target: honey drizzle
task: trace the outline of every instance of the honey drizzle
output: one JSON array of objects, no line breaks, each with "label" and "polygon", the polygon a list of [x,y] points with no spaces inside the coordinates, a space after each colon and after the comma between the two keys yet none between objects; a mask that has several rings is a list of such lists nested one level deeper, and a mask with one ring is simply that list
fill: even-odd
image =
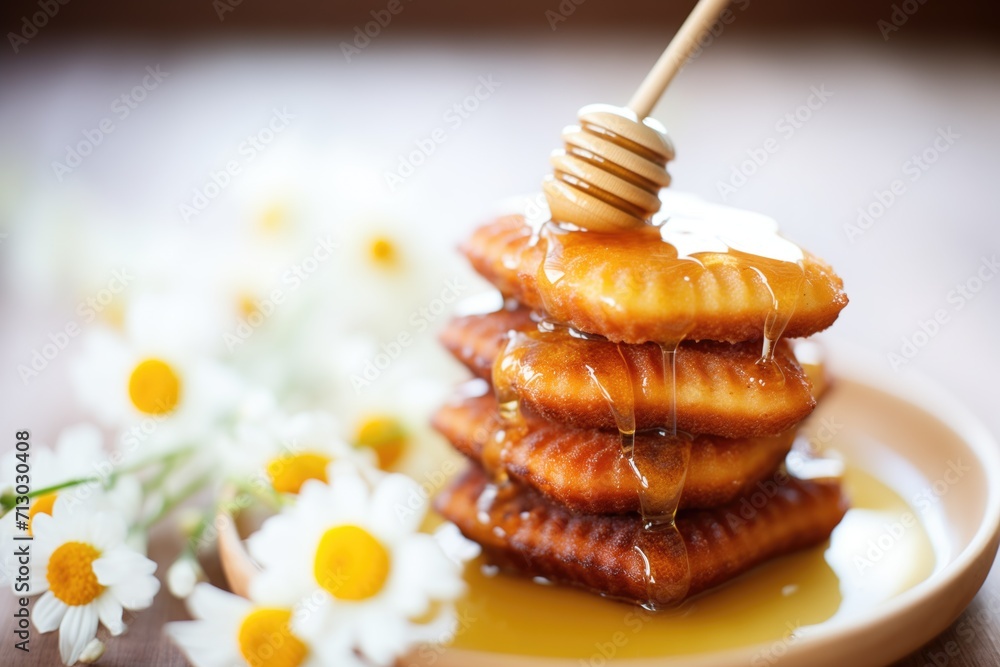
[{"label": "honey drizzle", "polygon": [[[647,597],[644,607],[653,610],[676,604],[686,598],[690,585],[690,566],[686,545],[676,525],[676,516],[690,461],[691,437],[678,431],[676,419],[676,352],[679,342],[671,345],[661,344],[663,396],[668,405],[668,418],[662,428],[643,431],[637,439],[635,432],[623,433],[619,424],[621,446],[639,486],[641,529],[636,535],[633,548],[641,560],[646,581]],[[638,375],[637,369],[631,367],[618,344],[619,355],[628,373],[630,394],[627,398],[633,425],[636,388],[634,380]]]},{"label": "honey drizzle", "polygon": [[512,484],[505,465],[509,448],[525,435],[527,425],[521,410],[519,398],[510,381],[517,373],[517,368],[510,368],[519,364],[518,356],[511,354],[507,354],[508,348],[515,344],[516,333],[511,332],[496,360],[493,376],[493,389],[498,403],[498,412],[495,424],[484,433],[478,435],[484,438],[481,462],[491,480],[477,501],[477,517],[480,522],[486,524],[490,522],[490,510],[495,501],[517,491]]}]

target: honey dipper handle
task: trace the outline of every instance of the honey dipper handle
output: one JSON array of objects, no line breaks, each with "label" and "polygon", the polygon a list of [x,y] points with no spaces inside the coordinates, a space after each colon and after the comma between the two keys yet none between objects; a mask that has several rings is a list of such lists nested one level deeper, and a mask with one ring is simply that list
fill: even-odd
[{"label": "honey dipper handle", "polygon": [[730,0],[700,0],[697,4],[646,77],[628,104],[640,119],[649,115],[664,91],[690,55],[702,34],[710,28],[728,4]]}]

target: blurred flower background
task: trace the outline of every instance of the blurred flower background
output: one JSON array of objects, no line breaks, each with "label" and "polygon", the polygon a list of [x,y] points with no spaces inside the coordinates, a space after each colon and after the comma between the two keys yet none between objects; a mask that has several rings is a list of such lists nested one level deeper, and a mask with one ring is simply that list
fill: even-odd
[{"label": "blurred flower background", "polygon": [[[64,661],[101,655],[89,639],[119,632],[123,610],[150,606],[146,554],[158,562],[157,575],[181,595],[197,591],[191,613],[231,630],[250,617],[296,633],[285,616],[254,616],[253,605],[206,587],[196,551],[222,489],[236,486],[272,509],[295,513],[294,494],[351,469],[376,491],[395,470],[436,491],[447,450],[427,426],[428,414],[464,375],[436,345],[434,332],[465,300],[489,293],[453,250],[464,234],[510,196],[536,192],[560,132],[584,103],[624,103],[692,3],[575,1],[541,3],[375,2],[342,7],[312,2],[81,3],[9,2],[3,10],[6,50],[0,61],[0,379],[2,487],[16,477],[15,432],[31,431],[31,487],[36,490],[83,482],[32,497],[32,523],[61,525],[71,513],[113,512],[126,528],[120,537],[80,533],[73,544],[107,543],[130,554],[138,589],[91,599],[96,611],[59,640]],[[974,2],[840,3],[835,7],[736,0],[657,110],[678,147],[673,187],[775,216],[789,237],[823,256],[844,276],[852,301],[836,330],[839,337],[870,350],[887,373],[923,369],[947,383],[1000,431],[990,377],[1000,370],[993,340],[1000,325],[1000,237],[993,203],[1000,141],[1000,54],[996,49],[997,6]],[[90,551],[74,547],[80,571],[94,593],[114,587]],[[413,598],[380,608],[392,618],[414,614]],[[207,629],[191,626],[172,634],[198,647]],[[366,637],[358,650],[379,663],[387,661]],[[331,656],[350,648],[351,637],[322,648]],[[7,538],[18,531],[13,512],[3,519]],[[51,602],[47,629],[65,619]],[[460,594],[455,587],[433,593],[446,600]],[[450,563],[423,553],[440,572]],[[175,604],[157,622],[184,614]]]}]

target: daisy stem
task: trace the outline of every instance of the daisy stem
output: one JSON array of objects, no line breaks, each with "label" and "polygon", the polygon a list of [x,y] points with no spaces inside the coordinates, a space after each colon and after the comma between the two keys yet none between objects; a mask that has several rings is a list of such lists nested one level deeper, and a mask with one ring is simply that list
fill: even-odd
[{"label": "daisy stem", "polygon": [[181,459],[194,453],[194,448],[188,448],[173,452],[159,460],[150,460],[144,463],[142,467],[155,463],[161,463],[163,464],[156,476],[147,482],[143,483],[144,490],[148,491],[159,487],[171,472],[175,469],[176,465]]},{"label": "daisy stem", "polygon": [[[96,476],[72,479],[64,482],[33,490],[22,496],[28,499],[33,499],[85,484],[90,485],[103,485],[107,488],[113,486],[121,476],[134,473],[144,469],[156,463],[165,463],[165,469],[159,473],[156,479],[157,486],[172,468],[178,459],[191,454],[196,450],[192,447],[172,452],[162,457],[147,459],[114,471],[107,477]],[[13,507],[8,505],[5,499],[0,517],[5,516]]]},{"label": "daisy stem", "polygon": [[88,478],[82,478],[71,480],[39,489],[33,490],[24,496],[30,499],[38,498],[37,497],[54,493],[66,488],[69,488],[83,484],[90,483],[100,483],[100,478],[96,477],[90,477]]},{"label": "daisy stem", "polygon": [[81,478],[46,487],[29,492],[20,496],[15,496],[11,493],[6,493],[0,498],[1,518],[14,508],[19,499],[32,499],[85,483],[96,482],[100,481],[96,478]]}]

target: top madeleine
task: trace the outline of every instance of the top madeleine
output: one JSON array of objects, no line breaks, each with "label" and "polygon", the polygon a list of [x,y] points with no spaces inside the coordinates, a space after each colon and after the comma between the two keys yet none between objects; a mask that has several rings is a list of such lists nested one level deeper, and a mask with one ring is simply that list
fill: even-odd
[{"label": "top madeleine", "polygon": [[519,214],[502,217],[477,229],[462,249],[475,269],[507,296],[543,313],[549,320],[617,342],[636,344],[645,342],[674,343],[684,339],[736,342],[763,339],[771,344],[782,336],[804,337],[830,327],[848,301],[840,279],[826,263],[778,235],[776,223],[768,217],[665,192],[663,211],[646,228],[624,232],[567,231],[548,222],[535,231]]}]

